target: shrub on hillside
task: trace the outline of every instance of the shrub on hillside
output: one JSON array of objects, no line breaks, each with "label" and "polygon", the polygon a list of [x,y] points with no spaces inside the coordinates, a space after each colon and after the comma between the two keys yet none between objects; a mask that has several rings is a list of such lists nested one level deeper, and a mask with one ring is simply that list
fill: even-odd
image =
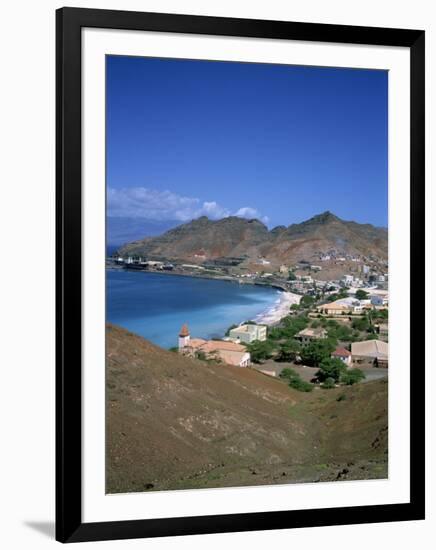
[{"label": "shrub on hillside", "polygon": [[287,381],[289,386],[298,391],[309,392],[313,390],[313,385],[301,379],[301,378],[292,368],[286,368],[282,370],[279,376],[283,379]]},{"label": "shrub on hillside", "polygon": [[335,386],[335,382],[333,378],[328,378],[321,384],[321,388],[326,389],[333,389]]},{"label": "shrub on hillside", "polygon": [[365,374],[361,370],[356,368],[352,368],[343,373],[340,380],[343,384],[348,385],[353,385],[360,382],[361,381],[366,378]]},{"label": "shrub on hillside", "polygon": [[290,368],[285,368],[280,372],[279,377],[283,379],[289,379],[289,380],[298,376],[299,376],[295,371],[294,369]]},{"label": "shrub on hillside", "polygon": [[298,391],[307,392],[311,392],[313,389],[313,385],[303,380],[299,377],[298,378],[294,378],[289,381],[289,386]]}]

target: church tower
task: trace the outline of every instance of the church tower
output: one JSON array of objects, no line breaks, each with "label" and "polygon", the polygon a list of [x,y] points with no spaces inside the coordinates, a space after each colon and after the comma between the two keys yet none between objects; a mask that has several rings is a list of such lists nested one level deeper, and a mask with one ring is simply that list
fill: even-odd
[{"label": "church tower", "polygon": [[190,335],[188,327],[185,323],[181,329],[179,335],[178,342],[178,346],[179,350],[181,350],[187,346],[189,345],[190,337]]}]

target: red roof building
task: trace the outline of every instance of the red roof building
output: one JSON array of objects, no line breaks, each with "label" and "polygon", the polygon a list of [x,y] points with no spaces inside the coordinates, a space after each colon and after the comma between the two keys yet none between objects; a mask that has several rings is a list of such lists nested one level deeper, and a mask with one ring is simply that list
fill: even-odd
[{"label": "red roof building", "polygon": [[331,355],[332,358],[337,358],[339,359],[349,366],[350,365],[351,365],[352,356],[351,352],[344,348],[338,347]]}]

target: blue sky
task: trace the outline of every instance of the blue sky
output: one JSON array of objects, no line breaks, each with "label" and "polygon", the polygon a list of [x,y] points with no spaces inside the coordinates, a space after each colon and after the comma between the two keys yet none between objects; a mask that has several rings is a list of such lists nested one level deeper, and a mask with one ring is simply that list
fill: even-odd
[{"label": "blue sky", "polygon": [[134,226],[163,228],[203,215],[216,219],[230,215],[259,218],[271,227],[299,222],[325,210],[330,210],[341,218],[387,226],[387,72],[382,71],[256,64],[107,56],[107,164],[108,216],[127,228],[130,220]]}]

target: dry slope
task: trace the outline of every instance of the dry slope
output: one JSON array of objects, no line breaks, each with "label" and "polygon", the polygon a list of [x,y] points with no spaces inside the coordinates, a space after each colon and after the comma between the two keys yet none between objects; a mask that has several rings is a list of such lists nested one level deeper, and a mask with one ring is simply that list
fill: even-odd
[{"label": "dry slope", "polygon": [[[327,391],[318,390],[308,394],[296,392],[282,382],[252,370],[211,364],[186,358],[162,349],[139,337],[113,325],[107,326],[107,492],[123,492],[166,489],[252,485],[306,481],[387,477],[387,382],[376,382],[350,388]],[[346,397],[338,401],[341,394]]]}]

